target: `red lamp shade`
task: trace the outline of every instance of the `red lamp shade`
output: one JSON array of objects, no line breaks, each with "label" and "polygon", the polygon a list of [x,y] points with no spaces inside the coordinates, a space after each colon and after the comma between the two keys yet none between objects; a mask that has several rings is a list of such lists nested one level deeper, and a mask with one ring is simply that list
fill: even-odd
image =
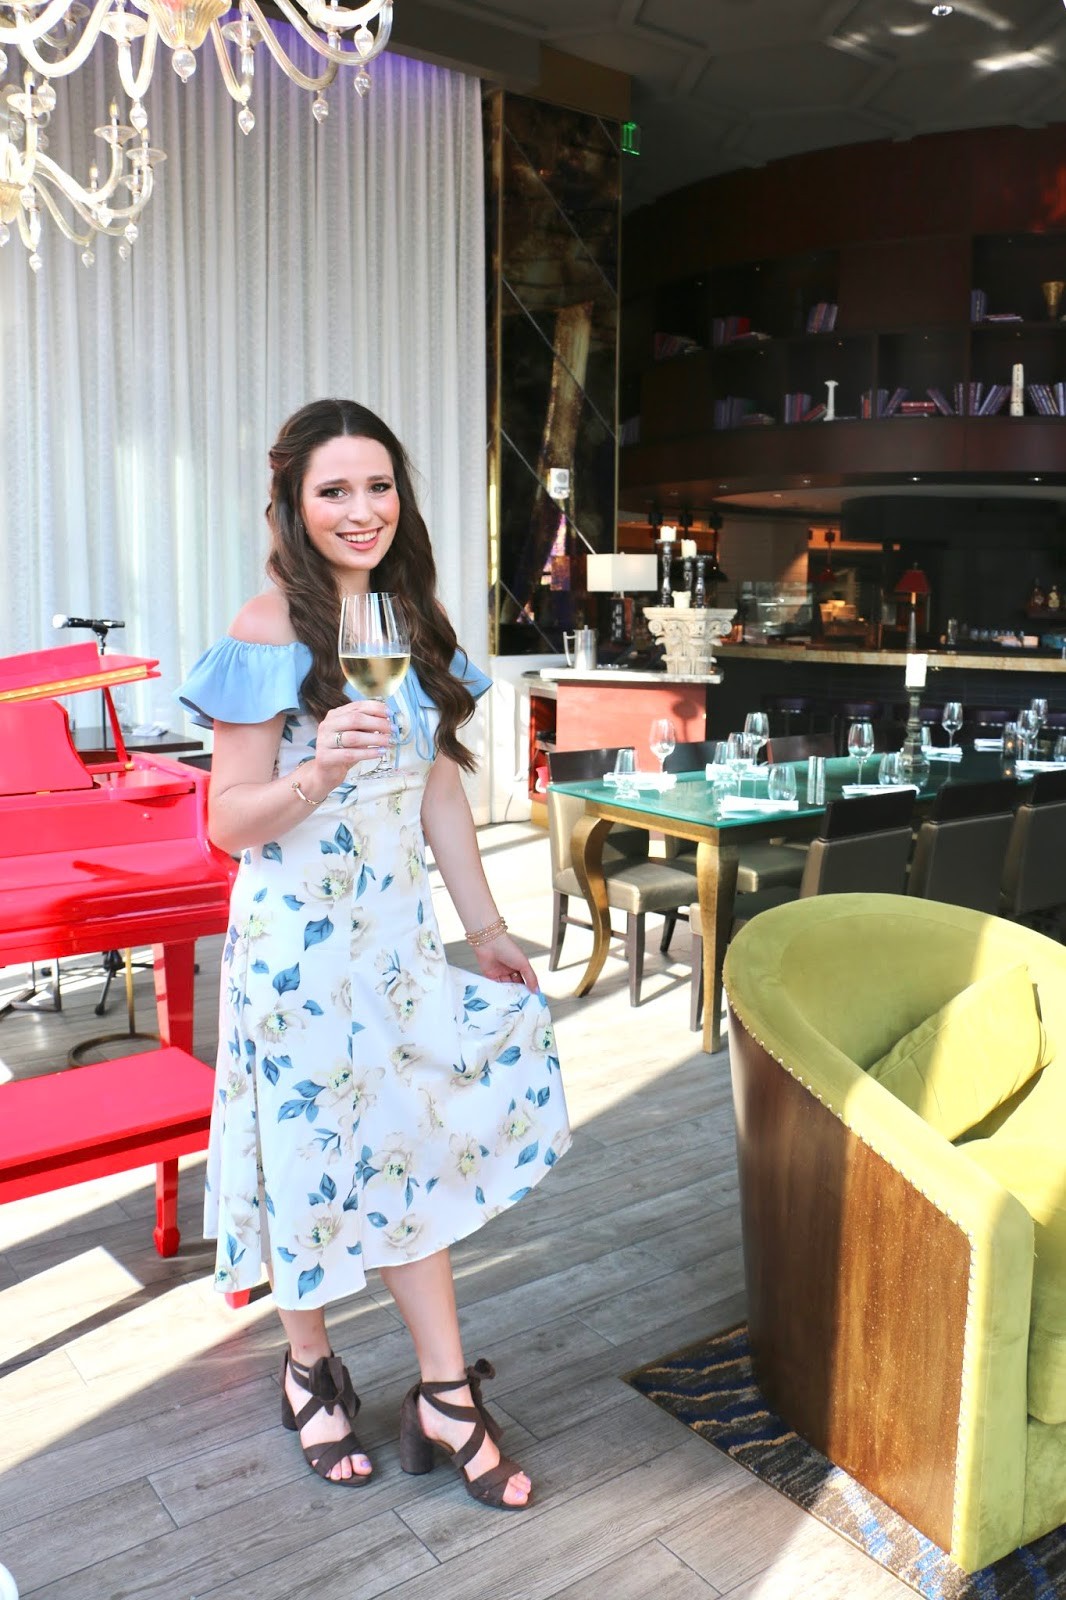
[{"label": "red lamp shade", "polygon": [[929,581],[925,573],[920,568],[913,568],[904,572],[895,585],[894,592],[899,595],[908,595],[914,598],[927,595],[931,592]]}]

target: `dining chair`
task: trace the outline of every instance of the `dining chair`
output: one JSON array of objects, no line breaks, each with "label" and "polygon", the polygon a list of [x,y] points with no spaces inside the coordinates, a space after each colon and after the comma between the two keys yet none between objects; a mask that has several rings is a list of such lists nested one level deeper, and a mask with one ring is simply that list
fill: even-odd
[{"label": "dining chair", "polygon": [[[765,842],[744,844],[740,848],[736,892],[746,894],[791,885],[798,886],[803,871],[803,852],[780,844]],[[677,744],[664,763],[664,771],[678,773],[703,770],[707,763],[713,760],[715,741],[691,741]],[[689,870],[695,872],[696,844],[692,841],[667,839],[666,844],[667,860],[687,863]]]},{"label": "dining chair", "polygon": [[1057,911],[1066,904],[1066,771],[1038,773],[1016,811],[1008,845],[1003,875],[1000,914],[1015,921],[1042,922],[1041,914]]},{"label": "dining chair", "polygon": [[766,747],[767,761],[772,764],[785,763],[807,759],[813,756],[832,757],[836,752],[834,736],[828,732],[806,734],[771,736]]},{"label": "dining chair", "polygon": [[1008,778],[979,782],[948,782],[938,791],[929,814],[919,827],[907,889],[909,894],[993,913],[999,910],[1004,868],[1018,794],[1017,784]]},{"label": "dining chair", "polygon": [[[629,856],[604,848],[603,862],[608,906],[626,914],[625,938],[630,1005],[639,1005],[643,973],[646,914],[655,912],[665,917],[661,948],[666,951],[680,908],[688,906],[692,893],[692,875],[663,861],[647,859],[647,831],[634,829],[621,832],[643,834],[643,856]],[[553,912],[549,967],[552,972],[558,967],[566,926],[573,925],[589,928],[591,923],[568,914],[569,897],[584,897],[572,860],[571,840],[574,828],[585,812],[582,798],[566,795],[550,787],[546,795],[553,892]],[[574,773],[575,762],[559,760],[559,756],[591,755],[598,762],[607,752],[602,751],[549,753],[549,765],[552,782],[580,781]],[[601,777],[608,767],[600,763],[589,776]],[[565,779],[558,774],[565,769],[571,776]]]},{"label": "dining chair", "polygon": [[[830,801],[824,812],[819,832],[809,845],[798,892],[780,889],[749,895],[737,906],[730,937],[760,912],[793,899],[832,893],[904,893],[912,841],[913,791],[909,789],[886,789],[885,794]],[[701,924],[698,904],[688,908],[693,947],[690,993],[690,1029],[698,1031],[702,1019],[703,981]]]}]

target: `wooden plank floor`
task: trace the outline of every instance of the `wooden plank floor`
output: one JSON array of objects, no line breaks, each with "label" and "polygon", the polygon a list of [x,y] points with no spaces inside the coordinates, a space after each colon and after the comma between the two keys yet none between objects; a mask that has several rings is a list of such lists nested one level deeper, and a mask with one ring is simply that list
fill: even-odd
[{"label": "wooden plank floor", "polygon": [[[576,1142],[536,1193],[454,1251],[467,1355],[489,1355],[500,1373],[487,1394],[505,1426],[505,1447],[534,1477],[536,1505],[524,1514],[497,1513],[472,1503],[447,1467],[417,1480],[399,1471],[396,1445],[398,1402],[415,1375],[407,1336],[381,1280],[333,1314],[334,1339],[364,1400],[359,1429],[376,1462],[373,1484],[355,1491],[328,1486],[312,1475],[279,1418],[280,1329],[268,1295],[235,1313],[210,1288],[212,1253],[199,1236],[202,1159],[183,1161],[181,1254],[163,1262],[152,1248],[153,1176],[150,1169],[0,1207],[0,1563],[12,1570],[24,1600],[540,1600],[698,1600],[837,1600],[911,1595],[911,1591],[622,1383],[625,1371],[743,1318],[744,1302],[727,1055],[705,1056],[687,1027],[688,935],[679,927],[672,958],[659,957],[653,923],[642,1007],[630,1009],[620,945],[590,998],[571,999],[590,936],[570,928],[559,972],[545,971],[550,911],[548,841],[537,829],[513,825],[483,830],[482,848],[501,908],[531,952],[553,1006]],[[62,1014],[15,1013],[0,1022],[0,1081],[59,1066],[72,1042],[125,1023],[121,984],[106,1023],[92,1015],[100,981],[74,962],[65,968]],[[219,939],[199,947],[197,1051],[213,1058]],[[470,964],[450,903],[437,901],[452,960]],[[150,976],[138,975],[139,1022],[152,1025]]]}]

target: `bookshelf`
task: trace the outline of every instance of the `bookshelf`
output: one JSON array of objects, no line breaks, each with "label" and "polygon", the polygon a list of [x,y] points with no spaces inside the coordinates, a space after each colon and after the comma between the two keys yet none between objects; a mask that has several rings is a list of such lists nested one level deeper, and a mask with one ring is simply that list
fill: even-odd
[{"label": "bookshelf", "polygon": [[[712,495],[724,481],[730,494],[803,482],[905,481],[917,475],[1027,477],[1066,483],[1066,323],[1050,319],[1041,284],[1066,278],[1066,232],[1056,211],[1057,173],[1066,163],[1066,130],[985,129],[912,141],[906,150],[867,145],[791,159],[760,171],[706,181],[625,219],[621,417],[639,417],[638,438],[620,451],[622,494],[653,501],[660,489]],[[769,197],[776,197],[780,254],[745,255],[748,244],[766,245]],[[892,395],[903,389],[907,405],[933,404],[932,415],[883,415]],[[1010,417],[1010,386],[1015,363],[1024,367],[1024,416]],[[651,238],[687,230],[687,248],[673,255],[651,249]],[[838,307],[831,331],[811,331],[820,302]],[[816,415],[835,379],[834,406],[838,420],[829,425]],[[986,316],[1019,320],[973,320],[975,289]],[[955,174],[950,200],[942,183],[949,168]]]}]

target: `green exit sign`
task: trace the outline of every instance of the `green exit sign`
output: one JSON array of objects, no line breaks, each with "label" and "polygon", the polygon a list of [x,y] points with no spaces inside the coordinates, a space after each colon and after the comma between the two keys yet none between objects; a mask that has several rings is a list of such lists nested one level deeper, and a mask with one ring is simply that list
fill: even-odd
[{"label": "green exit sign", "polygon": [[632,121],[626,121],[621,126],[621,148],[624,153],[636,156],[640,154],[641,148],[641,131],[639,123]]}]

